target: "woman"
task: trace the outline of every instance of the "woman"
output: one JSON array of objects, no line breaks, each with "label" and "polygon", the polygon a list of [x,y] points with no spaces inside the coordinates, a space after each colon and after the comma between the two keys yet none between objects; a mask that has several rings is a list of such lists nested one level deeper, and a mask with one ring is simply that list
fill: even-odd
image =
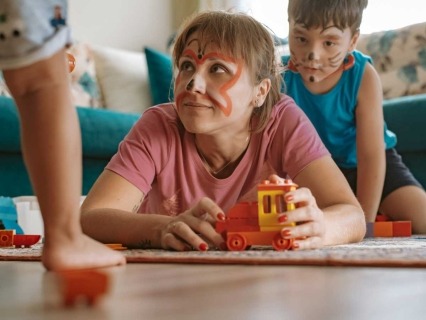
[{"label": "woman", "polygon": [[300,188],[286,195],[286,201],[297,204],[297,210],[281,214],[279,221],[283,223],[298,222],[294,227],[283,226],[282,235],[286,238],[304,238],[295,241],[294,247],[300,249],[317,248],[328,245],[360,241],[365,233],[365,222],[362,210],[345,179],[335,164],[310,123],[291,98],[280,94],[281,78],[272,38],[267,29],[251,17],[241,13],[205,12],[195,16],[184,25],[176,40],[173,55],[176,72],[174,87],[175,102],[156,106],[147,110],[120,145],[119,149],[93,187],[82,207],[82,225],[87,234],[102,242],[118,242],[130,247],[142,247],[172,249],[181,251],[195,249],[204,251],[211,247],[223,247],[224,240],[214,229],[215,221],[224,219],[228,209],[238,201],[256,200],[254,192],[258,183],[267,178],[276,181],[289,176]]}]

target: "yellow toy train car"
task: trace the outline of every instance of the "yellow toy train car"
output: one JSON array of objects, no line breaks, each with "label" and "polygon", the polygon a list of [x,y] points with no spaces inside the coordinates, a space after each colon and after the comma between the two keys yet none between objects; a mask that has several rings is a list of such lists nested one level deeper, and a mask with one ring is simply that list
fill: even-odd
[{"label": "yellow toy train car", "polygon": [[[227,214],[225,221],[216,222],[216,231],[224,236],[228,250],[233,251],[240,251],[248,249],[253,245],[258,245],[265,246],[272,245],[274,249],[280,251],[293,249],[293,239],[284,239],[281,235],[281,231],[284,225],[278,221],[278,214],[295,209],[295,205],[292,202],[287,204],[284,197],[287,192],[295,190],[298,186],[289,179],[285,179],[283,183],[271,183],[268,179],[259,184],[257,188],[258,202],[241,202],[232,207]],[[294,223],[290,223],[286,225],[294,225]]]}]

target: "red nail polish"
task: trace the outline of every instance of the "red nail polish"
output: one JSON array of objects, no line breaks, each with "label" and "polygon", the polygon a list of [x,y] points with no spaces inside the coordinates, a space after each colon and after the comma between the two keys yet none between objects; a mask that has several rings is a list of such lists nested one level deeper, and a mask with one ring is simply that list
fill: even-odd
[{"label": "red nail polish", "polygon": [[208,249],[208,245],[205,243],[201,243],[199,246],[199,250],[202,251],[207,251]]},{"label": "red nail polish", "polygon": [[278,220],[280,223],[283,223],[287,221],[288,219],[287,215],[283,215],[279,217]]},{"label": "red nail polish", "polygon": [[218,212],[217,217],[220,221],[225,221],[226,218],[224,214],[223,213],[219,213]]},{"label": "red nail polish", "polygon": [[288,202],[292,202],[294,199],[293,195],[287,195],[285,196],[285,200],[288,204]]},{"label": "red nail polish", "polygon": [[282,237],[287,238],[291,236],[291,231],[287,229],[283,230],[281,232]]}]

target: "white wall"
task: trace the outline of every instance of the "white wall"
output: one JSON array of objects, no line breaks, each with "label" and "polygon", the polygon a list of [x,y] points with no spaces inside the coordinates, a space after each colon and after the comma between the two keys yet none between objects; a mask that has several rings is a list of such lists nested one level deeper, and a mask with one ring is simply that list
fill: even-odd
[{"label": "white wall", "polygon": [[172,34],[172,11],[171,0],[68,0],[68,24],[72,27],[74,39],[100,45],[132,50],[139,51],[145,46],[149,46],[156,49],[164,51],[166,48],[167,39]]}]

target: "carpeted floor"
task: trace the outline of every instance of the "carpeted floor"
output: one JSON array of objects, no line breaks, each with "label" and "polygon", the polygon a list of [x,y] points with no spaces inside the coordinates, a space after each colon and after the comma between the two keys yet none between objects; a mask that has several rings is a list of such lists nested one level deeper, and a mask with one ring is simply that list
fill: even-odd
[{"label": "carpeted floor", "polygon": [[[253,248],[247,251],[239,252],[210,251],[206,252],[177,252],[161,250],[150,250],[136,249],[120,251],[126,256],[128,263],[187,263],[210,264],[239,264],[262,265],[307,265],[330,266],[366,266],[389,267],[426,267],[426,235],[406,238],[369,238],[359,243],[346,245],[341,245],[314,250],[277,252],[267,248]],[[0,261],[39,261],[41,256],[42,244],[27,248],[16,249],[10,248],[0,248]]]}]

